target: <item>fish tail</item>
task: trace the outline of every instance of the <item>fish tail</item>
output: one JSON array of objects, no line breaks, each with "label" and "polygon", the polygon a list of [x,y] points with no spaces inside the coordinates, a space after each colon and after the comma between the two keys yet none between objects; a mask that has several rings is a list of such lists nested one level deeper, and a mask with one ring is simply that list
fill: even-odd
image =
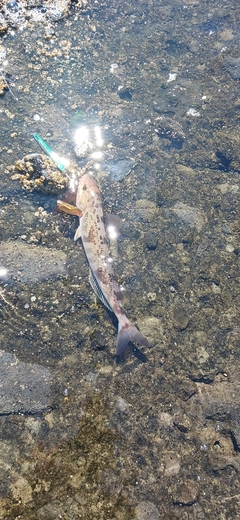
[{"label": "fish tail", "polygon": [[129,342],[131,341],[143,346],[150,347],[150,345],[148,341],[132,323],[127,319],[123,321],[119,320],[118,329],[118,333],[116,347],[116,354],[119,355],[123,353],[123,352],[127,347]]}]

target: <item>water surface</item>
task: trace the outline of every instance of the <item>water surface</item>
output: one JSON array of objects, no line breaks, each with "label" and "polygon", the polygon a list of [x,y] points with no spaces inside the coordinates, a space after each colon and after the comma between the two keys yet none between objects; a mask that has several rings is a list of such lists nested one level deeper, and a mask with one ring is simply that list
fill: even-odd
[{"label": "water surface", "polygon": [[[240,150],[239,115],[240,43],[238,2],[148,1],[118,2],[108,1],[85,3],[82,10],[74,2],[68,15],[56,21],[47,18],[12,24],[2,36],[0,52],[2,75],[9,86],[0,97],[0,177],[1,359],[4,368],[1,372],[0,421],[1,440],[0,455],[0,519],[135,519],[239,519],[240,420],[239,321],[239,196]],[[118,243],[112,245],[116,278],[126,288],[124,304],[129,317],[149,339],[151,350],[131,345],[121,360],[115,359],[116,319],[95,299],[88,281],[88,268],[81,244],[73,241],[78,219],[56,212],[56,199],[63,195],[24,190],[18,180],[12,180],[13,164],[27,154],[40,152],[32,133],[40,134],[55,151],[70,161],[69,177],[89,167],[99,183],[107,211],[117,214],[123,220]],[[74,136],[78,130],[87,137],[77,142]]]}]

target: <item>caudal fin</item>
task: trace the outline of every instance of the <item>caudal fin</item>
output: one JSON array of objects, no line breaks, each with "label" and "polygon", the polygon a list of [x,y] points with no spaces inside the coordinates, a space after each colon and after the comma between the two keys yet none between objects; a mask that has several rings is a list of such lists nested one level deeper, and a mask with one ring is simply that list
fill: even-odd
[{"label": "caudal fin", "polygon": [[116,347],[116,354],[119,355],[127,348],[129,342],[131,341],[143,346],[150,347],[150,345],[148,341],[132,323],[128,320],[123,323],[119,322],[118,329],[118,333]]}]

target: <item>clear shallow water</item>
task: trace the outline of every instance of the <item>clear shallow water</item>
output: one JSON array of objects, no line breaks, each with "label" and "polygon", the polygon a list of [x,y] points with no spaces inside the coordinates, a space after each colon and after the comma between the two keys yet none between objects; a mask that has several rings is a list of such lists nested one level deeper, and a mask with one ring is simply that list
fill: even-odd
[{"label": "clear shallow water", "polygon": [[[55,24],[50,40],[43,24],[29,25],[2,38],[2,44],[6,51],[10,86],[17,100],[7,91],[0,99],[1,121],[1,265],[8,268],[13,278],[1,278],[1,354],[6,373],[1,400],[1,518],[121,518],[238,518],[239,504],[239,284],[238,280],[239,230],[239,100],[238,61],[239,37],[237,4],[179,3],[140,2],[132,4],[107,3],[93,3],[86,13],[75,9],[71,16]],[[125,304],[128,315],[148,338],[153,348],[129,349],[121,361],[115,361],[116,323],[100,303],[96,305],[88,280],[88,270],[81,245],[72,242],[77,223],[74,217],[55,213],[57,196],[24,191],[5,169],[26,154],[39,151],[32,133],[39,133],[54,149],[71,160],[76,168],[84,167],[90,158],[108,210],[119,215],[123,222],[118,245],[114,250],[116,277],[126,287]],[[75,157],[74,132],[83,124],[89,131],[89,140],[93,146],[84,157]],[[28,367],[38,375],[25,385],[24,378]],[[101,128],[102,144],[97,145],[96,128]],[[115,169],[123,161],[133,169]],[[97,151],[103,154],[97,161],[91,154]],[[19,376],[10,367],[16,363]]]}]

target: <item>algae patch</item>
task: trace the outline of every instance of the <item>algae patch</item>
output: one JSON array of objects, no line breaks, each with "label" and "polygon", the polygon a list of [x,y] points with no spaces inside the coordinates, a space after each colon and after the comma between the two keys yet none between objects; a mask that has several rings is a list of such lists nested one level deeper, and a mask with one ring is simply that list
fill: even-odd
[{"label": "algae patch", "polygon": [[[21,514],[22,520],[34,518],[52,518],[61,517],[66,519],[84,518],[85,520],[100,519],[122,518],[130,520],[134,518],[134,508],[129,504],[126,492],[126,486],[133,483],[131,473],[128,468],[128,482],[122,481],[117,469],[115,453],[118,436],[115,430],[108,425],[108,407],[102,396],[94,393],[87,401],[78,434],[70,441],[62,442],[56,447],[50,451],[45,449],[42,444],[37,446],[29,455],[29,460],[24,461],[23,467],[28,467],[28,471],[11,484],[11,496],[5,500],[5,519],[9,520]],[[27,496],[24,495],[27,489]]]}]

